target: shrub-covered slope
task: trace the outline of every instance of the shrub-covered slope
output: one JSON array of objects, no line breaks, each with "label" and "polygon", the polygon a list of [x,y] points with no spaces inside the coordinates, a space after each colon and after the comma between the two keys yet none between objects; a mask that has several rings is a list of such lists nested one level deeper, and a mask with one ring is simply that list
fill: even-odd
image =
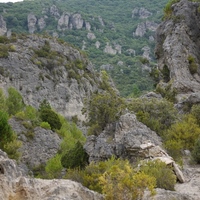
[{"label": "shrub-covered slope", "polygon": [[149,71],[155,63],[154,54],[154,33],[161,20],[162,10],[167,0],[158,1],[158,0],[151,1],[143,0],[132,1],[128,0],[122,1],[118,0],[114,1],[108,0],[99,1],[95,0],[85,0],[81,1],[75,0],[60,0],[56,1],[50,0],[27,0],[17,3],[12,3],[0,4],[0,12],[7,25],[7,29],[13,32],[36,33],[42,33],[46,32],[50,34],[63,39],[86,51],[92,61],[95,65],[96,69],[104,69],[108,70],[115,82],[117,87],[123,96],[133,95],[137,96],[144,92],[153,88],[153,82],[149,76]]}]

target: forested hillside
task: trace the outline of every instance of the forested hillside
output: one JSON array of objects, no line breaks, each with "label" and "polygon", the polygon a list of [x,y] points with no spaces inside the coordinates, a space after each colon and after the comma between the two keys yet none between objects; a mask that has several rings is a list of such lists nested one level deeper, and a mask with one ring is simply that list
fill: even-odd
[{"label": "forested hillside", "polygon": [[137,0],[133,1],[127,0],[123,1],[119,0],[111,1],[113,0],[84,0],[80,1],[76,0],[31,0],[24,0],[24,2],[0,4],[0,12],[7,25],[7,29],[19,33],[46,33],[62,39],[73,44],[86,52],[97,70],[107,70],[113,79],[122,96],[137,96],[152,89],[154,83],[149,74],[153,66],[155,66],[154,51],[155,38],[154,35],[156,28],[161,21],[163,8],[168,0]]}]

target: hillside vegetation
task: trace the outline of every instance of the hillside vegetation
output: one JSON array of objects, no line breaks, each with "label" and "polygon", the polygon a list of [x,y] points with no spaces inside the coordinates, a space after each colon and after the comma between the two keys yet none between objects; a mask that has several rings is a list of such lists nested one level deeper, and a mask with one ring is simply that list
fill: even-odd
[{"label": "hillside vegetation", "polygon": [[[106,69],[113,79],[122,96],[138,96],[147,91],[151,90],[154,84],[153,80],[149,77],[149,72],[155,64],[154,53],[154,35],[155,27],[160,23],[162,16],[162,11],[164,6],[168,0],[152,0],[154,1],[142,0],[131,1],[127,0],[123,1],[118,0],[114,1],[108,0],[85,0],[81,1],[75,0],[31,0],[23,0],[25,2],[0,4],[0,12],[7,24],[7,28],[18,33],[29,33],[29,26],[27,18],[31,12],[37,19],[34,33],[46,33],[57,36],[74,45],[82,49],[88,54],[96,69]],[[81,16],[79,20],[85,20],[82,28],[73,27],[69,28],[58,27],[58,21],[64,13],[72,15],[78,12]],[[39,21],[43,17],[45,24],[44,28],[39,28]],[[105,52],[105,47],[111,48],[112,53]],[[146,50],[148,55],[143,55]],[[137,30],[141,32],[136,33]]]}]

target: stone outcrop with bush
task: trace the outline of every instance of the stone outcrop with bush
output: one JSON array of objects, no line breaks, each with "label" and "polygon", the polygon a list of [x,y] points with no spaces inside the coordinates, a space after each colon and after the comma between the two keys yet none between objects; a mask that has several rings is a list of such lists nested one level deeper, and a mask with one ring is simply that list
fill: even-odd
[{"label": "stone outcrop with bush", "polygon": [[192,104],[200,102],[200,65],[199,67],[200,60],[199,41],[200,25],[199,20],[200,22],[199,2],[184,0],[178,1],[170,1],[175,3],[173,4],[169,2],[168,6],[165,9],[165,19],[159,26],[157,30],[156,41],[157,43],[155,52],[157,57],[158,63],[158,67],[161,73],[160,76],[161,80],[158,86],[157,85],[157,90],[162,92],[163,96],[167,96],[169,93],[173,93],[177,102],[180,103],[187,103]]},{"label": "stone outcrop with bush", "polygon": [[51,180],[46,180],[23,177],[19,167],[17,166],[15,161],[8,158],[6,154],[0,150],[0,177],[1,181],[0,196],[0,200],[38,200],[45,199],[43,200],[52,199],[62,200],[67,199],[99,200],[103,200],[103,196],[84,187],[80,184],[69,180],[59,180],[55,179]]}]

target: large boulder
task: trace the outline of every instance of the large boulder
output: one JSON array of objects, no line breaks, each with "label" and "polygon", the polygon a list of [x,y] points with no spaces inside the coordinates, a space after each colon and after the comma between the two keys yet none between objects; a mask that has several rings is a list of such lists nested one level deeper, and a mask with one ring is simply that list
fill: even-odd
[{"label": "large boulder", "polygon": [[46,180],[30,178],[22,176],[21,172],[19,167],[17,167],[16,162],[8,158],[4,152],[0,150],[0,200],[40,200],[42,199],[47,200],[51,199],[62,200],[76,200],[74,199],[81,200],[103,200],[103,196],[84,187],[80,184],[69,180]]},{"label": "large boulder", "polygon": [[90,162],[93,161],[98,161],[107,159],[114,155],[118,157],[126,158],[132,161],[136,160],[140,156],[139,152],[141,148],[140,147],[145,141],[149,141],[157,145],[162,145],[161,140],[159,136],[153,131],[148,128],[148,127],[137,120],[134,114],[127,113],[127,114],[121,116],[118,122],[110,125],[103,131],[100,135],[96,136],[93,135],[88,137],[85,146],[86,152],[88,153]]}]

